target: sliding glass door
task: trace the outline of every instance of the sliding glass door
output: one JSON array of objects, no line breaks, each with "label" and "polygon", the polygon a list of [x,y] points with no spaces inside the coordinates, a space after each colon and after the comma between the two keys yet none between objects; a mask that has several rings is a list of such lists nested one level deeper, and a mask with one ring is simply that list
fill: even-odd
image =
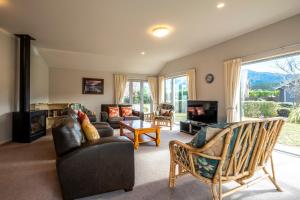
[{"label": "sliding glass door", "polygon": [[132,104],[134,110],[139,111],[141,111],[147,113],[152,112],[152,104],[151,93],[149,85],[147,81],[139,80],[129,80],[126,85],[125,94],[124,92],[123,102],[125,103]]},{"label": "sliding glass door", "polygon": [[166,79],[165,82],[165,102],[173,104],[175,108],[175,122],[180,122],[178,121],[186,120],[187,116],[187,114],[186,116],[187,110],[188,90],[187,83],[188,85],[187,76],[177,76],[179,77],[174,77]]}]

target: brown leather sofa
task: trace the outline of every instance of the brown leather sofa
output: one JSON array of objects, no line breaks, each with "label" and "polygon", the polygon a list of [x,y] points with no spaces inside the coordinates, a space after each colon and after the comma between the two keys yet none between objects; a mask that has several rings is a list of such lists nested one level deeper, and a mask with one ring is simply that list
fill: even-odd
[{"label": "brown leather sofa", "polygon": [[118,106],[120,115],[121,115],[121,107],[132,107],[132,105],[128,104],[102,104],[101,107],[100,118],[101,122],[108,122],[112,128],[118,128],[120,127],[119,123],[120,121],[129,120],[144,120],[144,113],[142,112],[137,111],[133,110],[132,115],[133,116],[119,117],[115,117],[109,118],[109,107],[114,107]]},{"label": "brown leather sofa", "polygon": [[58,176],[62,191],[63,199],[75,199],[121,189],[127,191],[131,191],[134,185],[135,174],[134,171],[134,149],[131,141],[124,137],[112,137],[111,127],[106,123],[99,123],[96,125],[101,137],[99,141],[95,142],[90,142],[86,141],[78,121],[75,116],[69,116],[62,119],[53,127],[52,132],[57,156],[56,167]]}]

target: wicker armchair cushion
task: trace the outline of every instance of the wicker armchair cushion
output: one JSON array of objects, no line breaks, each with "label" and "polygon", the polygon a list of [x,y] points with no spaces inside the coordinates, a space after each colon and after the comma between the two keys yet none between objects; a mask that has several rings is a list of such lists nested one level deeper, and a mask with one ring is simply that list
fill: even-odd
[{"label": "wicker armchair cushion", "polygon": [[[203,146],[221,131],[226,128],[230,126],[231,124],[224,123],[222,124],[215,124],[204,127],[197,133],[191,142],[187,143],[187,144],[192,146],[196,148],[200,148]],[[195,169],[198,174],[205,177],[210,179],[214,176],[218,166],[219,162],[220,161],[212,159],[201,157],[203,156],[194,155],[193,157],[195,165]],[[224,137],[220,138],[218,142],[209,149],[203,152],[204,153],[208,155],[215,156],[220,156],[222,152],[223,149],[222,149],[224,141]],[[238,130],[234,130],[234,137],[233,135],[232,140],[230,143],[230,149],[227,156],[231,155],[235,141]]]},{"label": "wicker armchair cushion", "polygon": [[155,116],[155,119],[166,120],[168,120],[172,118],[168,116],[167,116]]}]

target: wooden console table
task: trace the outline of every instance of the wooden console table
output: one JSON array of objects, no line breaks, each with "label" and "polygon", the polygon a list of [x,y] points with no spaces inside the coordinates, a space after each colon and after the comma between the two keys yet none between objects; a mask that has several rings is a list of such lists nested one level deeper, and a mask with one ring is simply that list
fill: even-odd
[{"label": "wooden console table", "polygon": [[[134,142],[134,149],[138,149],[140,143],[150,142],[152,141],[156,142],[156,146],[159,146],[160,142],[160,127],[155,125],[151,123],[140,120],[130,120],[128,121],[121,121],[120,124],[120,134],[121,136],[125,136],[127,137]],[[155,133],[156,137],[149,135],[149,133]],[[130,131],[131,132],[124,132],[124,129],[126,129]]]}]

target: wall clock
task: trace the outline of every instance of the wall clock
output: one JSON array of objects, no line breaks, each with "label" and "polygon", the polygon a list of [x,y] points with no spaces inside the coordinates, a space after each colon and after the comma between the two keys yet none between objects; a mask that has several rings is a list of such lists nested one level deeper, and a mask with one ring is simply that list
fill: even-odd
[{"label": "wall clock", "polygon": [[210,84],[211,83],[214,81],[214,75],[210,73],[208,74],[207,74],[205,78],[206,82]]}]

